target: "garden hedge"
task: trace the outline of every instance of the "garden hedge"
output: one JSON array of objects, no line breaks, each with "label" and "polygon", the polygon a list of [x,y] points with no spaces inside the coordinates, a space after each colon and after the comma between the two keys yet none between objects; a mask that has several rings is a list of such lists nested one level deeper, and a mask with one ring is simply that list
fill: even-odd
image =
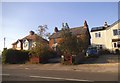
[{"label": "garden hedge", "polygon": [[4,50],[2,53],[2,63],[6,63],[15,64],[24,63],[29,60],[29,54],[28,56],[29,52],[30,51],[20,50],[6,49],[8,50]]}]

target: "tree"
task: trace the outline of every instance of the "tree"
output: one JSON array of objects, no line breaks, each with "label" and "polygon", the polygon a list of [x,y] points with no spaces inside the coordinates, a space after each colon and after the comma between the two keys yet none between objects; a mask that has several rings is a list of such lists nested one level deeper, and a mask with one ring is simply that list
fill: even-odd
[{"label": "tree", "polygon": [[44,47],[45,48],[49,46],[47,45],[43,42],[42,41],[42,39],[44,39],[49,36],[50,33],[47,32],[48,27],[46,26],[48,25],[39,25],[38,28],[37,32],[38,30],[38,34],[37,35],[42,38],[40,38],[41,40],[37,40],[36,43],[35,47],[30,51],[31,54],[36,56],[40,56],[40,55],[43,51]]},{"label": "tree", "polygon": [[78,39],[77,36],[73,35],[70,31],[69,29],[65,29],[67,30],[62,30],[62,35],[61,33],[62,39],[60,42],[59,47],[61,49],[62,53],[66,53],[70,55],[78,55],[79,53],[80,52],[81,52],[83,48],[82,49],[83,45],[82,47],[82,41],[79,37]]},{"label": "tree", "polygon": [[38,35],[40,38],[40,39],[36,41],[36,43],[35,47],[30,50],[31,57],[34,57],[38,59],[38,57],[40,61],[38,62],[41,62],[41,59],[43,63],[44,62],[48,60],[43,60],[44,59],[42,58],[47,59],[51,57],[50,51],[51,52],[49,47],[50,46],[41,40],[43,40],[47,38],[47,36],[48,38],[50,34],[45,30],[49,29],[47,27],[47,25],[42,25],[44,26],[40,25],[39,27],[38,25]]},{"label": "tree", "polygon": [[84,49],[84,45],[83,47],[84,44],[82,40],[83,39],[77,38],[77,36],[72,34],[69,29],[64,29],[66,30],[62,30],[61,37],[62,35],[62,39],[59,44],[59,48],[61,51],[64,57],[64,61],[62,58],[62,63],[67,64],[79,63],[80,60],[82,60],[83,56],[82,50]]},{"label": "tree", "polygon": [[38,28],[37,32],[38,30],[38,35],[43,38],[47,39],[50,35],[50,34],[51,33],[47,32],[48,28],[47,25],[40,25],[39,24]]}]

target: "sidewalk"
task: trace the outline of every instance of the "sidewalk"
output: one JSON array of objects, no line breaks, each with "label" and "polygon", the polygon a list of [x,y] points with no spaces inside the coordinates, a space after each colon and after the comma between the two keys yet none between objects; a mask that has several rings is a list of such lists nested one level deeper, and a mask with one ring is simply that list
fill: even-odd
[{"label": "sidewalk", "polygon": [[86,64],[72,65],[63,65],[59,63],[55,63],[41,64],[28,64],[30,63],[22,64],[4,64],[3,67],[6,68],[14,69],[15,68],[25,69],[36,70],[55,70],[70,71],[76,71],[91,72],[111,72],[118,73],[118,65],[120,65],[119,61],[118,60],[118,56],[116,55],[103,55],[105,56],[101,56],[97,59],[96,60],[92,59],[85,63]]},{"label": "sidewalk", "polygon": [[52,64],[13,64],[15,65],[7,64],[2,66],[5,68],[11,68],[9,69],[16,68],[24,69],[37,70],[55,70],[70,71],[76,71],[91,72],[111,72],[118,73],[118,63],[110,63],[96,64],[86,64],[72,65],[63,65],[59,63],[56,63]]}]

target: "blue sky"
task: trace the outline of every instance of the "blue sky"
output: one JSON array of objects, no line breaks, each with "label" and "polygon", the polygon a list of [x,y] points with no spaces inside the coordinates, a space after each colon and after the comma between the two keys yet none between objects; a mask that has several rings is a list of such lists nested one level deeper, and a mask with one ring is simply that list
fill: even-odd
[{"label": "blue sky", "polygon": [[89,27],[90,30],[92,27],[101,26],[105,24],[103,23],[107,20],[108,24],[112,24],[114,22],[118,20],[118,3],[116,2],[98,2],[100,3],[94,2],[54,2],[45,2],[47,3],[39,2],[3,2],[2,5],[2,28],[0,28],[0,50],[2,50],[3,46],[3,38],[6,37],[6,47],[10,48],[12,43],[16,41],[16,40],[24,37],[28,35],[30,30],[36,31],[39,25],[44,25],[44,24],[48,25],[49,30],[47,31],[50,32],[52,35],[55,26],[57,26],[59,29],[60,31],[62,24],[62,22],[66,22],[68,23],[70,27],[82,26],[84,22],[84,20],[87,20]]}]

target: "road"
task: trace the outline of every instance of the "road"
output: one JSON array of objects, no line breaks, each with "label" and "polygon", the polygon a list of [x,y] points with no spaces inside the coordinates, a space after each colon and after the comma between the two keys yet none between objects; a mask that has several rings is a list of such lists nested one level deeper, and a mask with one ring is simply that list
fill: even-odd
[{"label": "road", "polygon": [[45,69],[45,70],[36,69],[31,67],[32,68],[21,68],[15,67],[11,68],[3,66],[2,69],[3,67],[2,74],[2,81],[83,81],[87,82],[102,81],[117,81],[118,79],[118,74],[114,72],[86,72],[82,71],[68,70],[69,71],[65,70],[66,71],[62,70],[49,70]]}]

